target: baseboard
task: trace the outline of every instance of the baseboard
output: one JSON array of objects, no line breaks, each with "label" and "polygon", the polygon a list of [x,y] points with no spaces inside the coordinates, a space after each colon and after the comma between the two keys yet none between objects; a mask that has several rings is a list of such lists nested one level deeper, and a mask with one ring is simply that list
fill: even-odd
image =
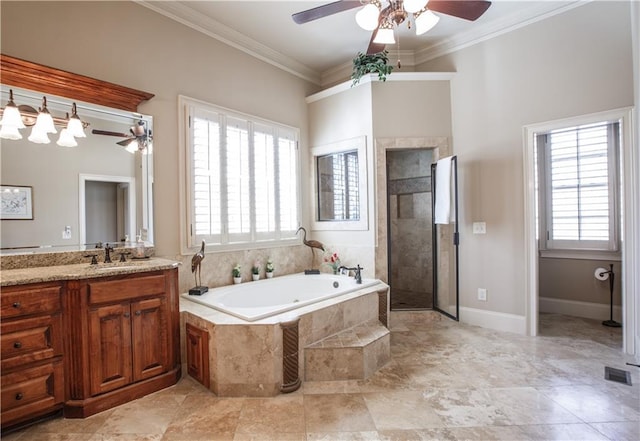
[{"label": "baseboard", "polygon": [[460,322],[500,331],[511,332],[519,334],[526,335],[526,317],[518,315],[478,309],[465,307],[460,307]]},{"label": "baseboard", "polygon": [[[606,320],[610,318],[610,304],[605,304],[595,303],[561,299],[544,297],[539,297],[539,312],[544,313],[554,313],[600,320]],[[614,304],[613,311],[613,316],[614,320],[620,322],[622,319],[622,308]]]}]

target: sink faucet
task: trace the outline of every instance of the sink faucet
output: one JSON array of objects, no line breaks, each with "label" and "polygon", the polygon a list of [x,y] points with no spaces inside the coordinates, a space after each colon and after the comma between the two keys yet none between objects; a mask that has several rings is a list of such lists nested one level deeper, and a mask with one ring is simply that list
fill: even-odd
[{"label": "sink faucet", "polygon": [[112,263],[110,252],[114,250],[113,246],[111,246],[107,243],[104,248],[105,250],[105,256],[104,263]]},{"label": "sink faucet", "polygon": [[350,268],[342,266],[338,269],[340,270],[344,269],[350,271],[354,271],[354,277],[356,281],[357,284],[362,284],[362,282],[361,271],[364,269],[359,266],[359,263],[356,267]]}]

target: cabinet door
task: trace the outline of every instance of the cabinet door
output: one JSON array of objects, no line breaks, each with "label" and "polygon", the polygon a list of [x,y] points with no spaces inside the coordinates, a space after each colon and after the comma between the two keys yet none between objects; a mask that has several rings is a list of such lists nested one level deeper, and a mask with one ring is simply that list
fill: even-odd
[{"label": "cabinet door", "polygon": [[122,387],[132,382],[131,355],[131,330],[130,307],[127,303],[98,307],[89,311],[89,339],[91,382],[91,394],[95,395]]},{"label": "cabinet door", "polygon": [[186,345],[187,367],[188,374],[208,388],[210,385],[209,359],[208,342],[209,344],[208,332],[204,329],[200,329],[188,323],[186,325]]},{"label": "cabinet door", "polygon": [[132,350],[133,364],[133,380],[137,381],[164,373],[168,370],[168,351],[167,314],[166,301],[164,297],[159,297],[131,303],[132,321],[132,334],[133,346]]}]

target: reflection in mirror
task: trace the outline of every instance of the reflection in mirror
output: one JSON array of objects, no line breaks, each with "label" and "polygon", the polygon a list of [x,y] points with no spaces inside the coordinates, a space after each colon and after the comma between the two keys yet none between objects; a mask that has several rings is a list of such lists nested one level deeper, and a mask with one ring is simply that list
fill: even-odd
[{"label": "reflection in mirror", "polygon": [[[131,141],[141,140],[133,131],[142,124],[147,134],[152,134],[152,120],[150,116],[76,101],[78,114],[81,120],[89,124],[85,130],[86,138],[76,138],[77,147],[63,147],[56,142],[64,126],[56,125],[58,133],[50,135],[51,143],[40,144],[29,141],[31,127],[21,130],[22,140],[1,139],[1,167],[2,185],[32,187],[33,220],[1,220],[1,244],[2,254],[21,252],[81,250],[94,247],[96,242],[134,242],[139,234],[151,246],[153,242],[153,212],[152,201],[153,169],[152,146],[150,142],[142,150],[130,148]],[[11,87],[16,105],[26,105],[36,109],[41,107],[42,93]],[[64,118],[71,108],[71,99],[47,95],[47,106],[51,114]],[[2,85],[1,98],[3,106],[9,97],[9,87]],[[93,134],[92,130],[100,130],[104,134]]]},{"label": "reflection in mirror", "polygon": [[314,180],[313,184],[315,197],[313,226],[313,230],[364,230],[368,229],[367,212],[367,164],[365,142],[365,137],[359,137],[312,148],[312,169],[314,173]]},{"label": "reflection in mirror", "polygon": [[356,221],[360,219],[359,208],[358,154],[355,149],[351,151],[334,153],[329,155],[318,156],[316,172],[318,193],[318,221]]}]

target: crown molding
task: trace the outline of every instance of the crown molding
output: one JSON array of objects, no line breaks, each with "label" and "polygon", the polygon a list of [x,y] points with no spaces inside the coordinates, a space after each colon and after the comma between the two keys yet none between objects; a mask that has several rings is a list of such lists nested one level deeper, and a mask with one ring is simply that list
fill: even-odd
[{"label": "crown molding", "polygon": [[[456,74],[452,72],[397,72],[387,75],[386,82],[419,81],[450,81]],[[315,102],[320,100],[346,91],[354,87],[357,87],[375,82],[381,82],[378,78],[377,74],[368,74],[361,78],[357,85],[353,85],[351,80],[346,81],[306,97],[305,100],[307,104]]]},{"label": "crown molding", "polygon": [[543,2],[514,14],[493,21],[485,25],[476,27],[471,30],[429,46],[424,47],[415,51],[415,61],[418,65],[436,58],[502,35],[532,24],[563,13],[589,3],[594,0],[574,0],[556,6],[550,2]]},{"label": "crown molding", "polygon": [[305,65],[272,49],[267,46],[240,33],[231,28],[188,7],[178,2],[164,1],[133,0],[134,2],[169,18],[243,52],[303,79],[321,86],[321,75]]},{"label": "crown molding", "polygon": [[[258,59],[321,87],[326,87],[350,77],[352,68],[351,60],[320,73],[297,61],[211,18],[207,17],[179,2],[165,1],[133,0],[134,2],[180,23]],[[543,1],[538,4],[497,20],[475,27],[471,30],[448,39],[414,50],[389,50],[389,58],[397,60],[399,54],[402,66],[413,67],[442,56],[488,40],[589,3],[594,0],[570,0],[559,5],[554,2]]]}]

